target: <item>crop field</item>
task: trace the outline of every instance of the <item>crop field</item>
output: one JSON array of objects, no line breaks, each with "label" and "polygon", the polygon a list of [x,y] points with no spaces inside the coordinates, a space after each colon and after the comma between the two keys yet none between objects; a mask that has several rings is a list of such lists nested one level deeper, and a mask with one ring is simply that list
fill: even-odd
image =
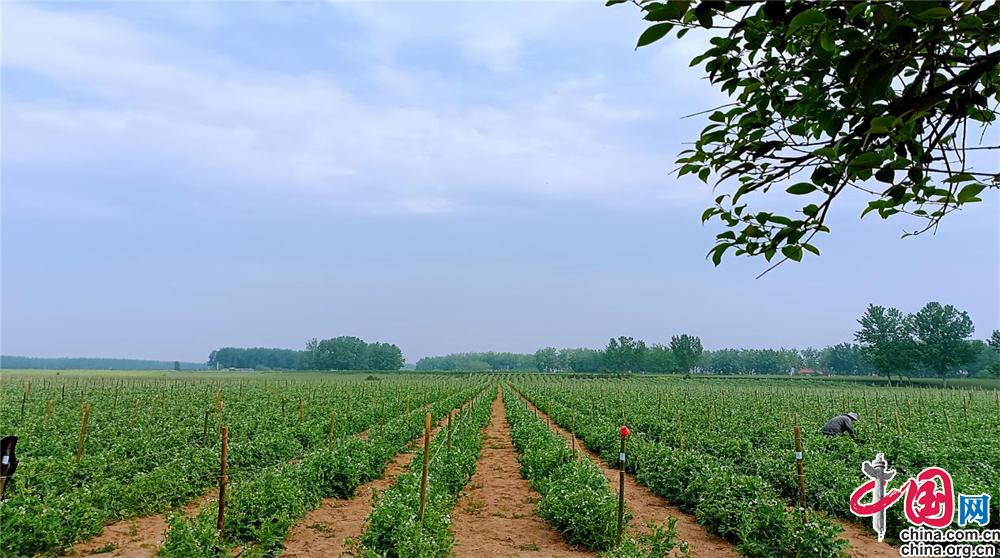
[{"label": "crop field", "polygon": [[[853,517],[848,505],[852,493],[865,479],[860,464],[882,452],[901,480],[933,465],[948,470],[959,493],[992,495],[990,516],[1000,519],[1000,396],[997,389],[900,388],[831,383],[667,377],[571,379],[548,375],[427,374],[111,375],[4,374],[0,380],[0,435],[16,434],[18,467],[0,504],[0,556],[401,556],[410,557],[494,555],[525,556],[898,556],[898,531],[907,524],[900,505],[888,509],[886,542],[877,542],[869,520]],[[859,445],[845,437],[825,437],[818,430],[828,418],[849,411],[857,412]],[[801,426],[805,507],[796,469],[794,427]],[[630,429],[623,468],[620,459],[622,424]],[[619,481],[626,487],[619,518]]]}]

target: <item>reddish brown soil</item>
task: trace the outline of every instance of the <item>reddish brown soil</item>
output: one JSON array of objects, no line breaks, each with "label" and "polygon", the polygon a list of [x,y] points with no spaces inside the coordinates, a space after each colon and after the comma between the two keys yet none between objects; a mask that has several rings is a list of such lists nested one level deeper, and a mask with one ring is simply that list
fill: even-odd
[{"label": "reddish brown soil", "polygon": [[851,544],[847,551],[852,558],[900,558],[899,550],[887,543],[878,541],[874,531],[857,524],[842,520],[838,520],[840,525],[844,528],[841,538],[846,540]]},{"label": "reddish brown soil", "polygon": [[[286,538],[283,557],[294,558],[316,557],[331,558],[355,555],[356,542],[363,533],[366,519],[372,508],[373,497],[377,491],[384,491],[392,485],[397,477],[405,472],[417,454],[409,449],[398,454],[387,464],[383,477],[360,486],[352,499],[330,498],[324,499],[319,507],[306,513],[305,517],[296,524]],[[432,432],[432,436],[438,432],[446,419],[443,419]]]},{"label": "reddish brown soil", "polygon": [[[87,541],[76,544],[68,556],[88,556],[94,558],[122,557],[127,558],[151,558],[157,553],[164,542],[168,526],[166,520],[168,514],[164,513],[125,520],[107,525],[100,535]],[[201,497],[185,505],[182,509],[188,516],[193,516],[198,509],[218,493],[213,489]],[[111,548],[103,552],[96,551]]]},{"label": "reddish brown soil", "polygon": [[[76,544],[70,553],[63,558],[88,556],[95,558],[150,558],[156,555],[165,540],[168,526],[165,519],[170,513],[163,513],[120,521],[106,526],[99,536]],[[183,510],[189,516],[194,516],[200,508],[217,494],[217,488],[212,488],[204,495],[184,506]],[[363,440],[367,440],[368,430],[355,435]],[[288,462],[293,464],[301,461],[301,458],[296,458]],[[112,548],[104,552],[95,552],[110,547]]]},{"label": "reddish brown soil", "polygon": [[[704,527],[697,523],[693,516],[681,510],[637,483],[631,474],[625,474],[625,489],[626,505],[633,515],[629,530],[635,534],[648,532],[648,522],[666,524],[668,516],[676,517],[676,530],[678,539],[689,543],[691,557],[730,557],[734,558],[738,556],[734,546],[720,537],[707,532]],[[602,459],[591,451],[585,449],[581,440],[575,439],[576,447],[587,454],[593,461],[599,465],[615,491],[619,483],[619,471],[608,467]],[[566,438],[568,443],[572,443],[574,436],[553,422],[549,425],[554,431]],[[544,420],[547,416],[525,400],[529,407],[538,413]]]},{"label": "reddish brown soil", "polygon": [[520,477],[516,451],[511,441],[510,428],[503,407],[502,398],[498,396],[493,404],[491,421],[484,432],[484,444],[474,475],[462,493],[452,514],[452,528],[455,539],[454,552],[456,556],[523,557],[553,557],[562,558],[594,556],[594,554],[568,545],[559,533],[535,513],[539,496],[528,482]]}]

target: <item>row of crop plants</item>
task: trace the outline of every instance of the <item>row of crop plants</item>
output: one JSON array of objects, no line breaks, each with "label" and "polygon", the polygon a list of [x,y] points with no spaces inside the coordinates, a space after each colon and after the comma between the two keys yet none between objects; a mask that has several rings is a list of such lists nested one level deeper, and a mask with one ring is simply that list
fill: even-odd
[{"label": "row of crop plants", "polygon": [[[456,391],[459,384],[445,382],[415,385],[338,385],[296,384],[264,386],[261,382],[229,383],[208,386],[203,382],[178,382],[156,393],[144,382],[135,391],[116,385],[91,386],[85,393],[87,403],[73,402],[31,407],[4,429],[19,434],[18,453],[21,463],[0,510],[0,556],[24,556],[65,551],[72,543],[97,535],[105,524],[118,519],[158,512],[197,497],[217,481],[219,469],[219,428],[224,424],[230,428],[229,464],[234,479],[276,466],[333,442],[352,444],[350,436],[403,413],[413,392],[420,394],[412,404],[428,399],[437,400]],[[86,404],[92,406],[85,438],[87,451],[78,466],[72,454],[67,454],[65,438],[78,443],[82,408]],[[49,395],[37,388],[31,396],[39,401],[62,392],[52,388]],[[331,440],[330,411],[336,412]],[[302,401],[301,407],[289,405],[287,400]],[[137,406],[141,394],[150,398]]]},{"label": "row of crop plants", "polygon": [[[511,436],[519,457],[520,472],[542,496],[538,508],[538,514],[559,531],[567,542],[601,553],[607,558],[623,558],[687,556],[688,548],[686,543],[676,539],[675,518],[668,518],[665,525],[649,525],[649,532],[636,538],[624,533],[618,538],[618,496],[611,489],[600,468],[591,460],[581,456],[574,450],[526,405],[511,387],[507,386],[503,393],[505,410],[511,427]],[[632,515],[625,509],[623,516],[623,531],[628,526]]]},{"label": "row of crop plants", "polygon": [[[685,388],[653,381],[632,381],[613,388],[603,382],[584,389],[553,383],[537,383],[544,391],[543,399],[559,400],[587,414],[618,420],[623,415],[640,436],[664,446],[709,456],[761,478],[789,504],[798,500],[798,486],[795,472],[793,426],[797,415],[805,450],[807,506],[830,515],[857,521],[847,506],[851,492],[866,479],[861,474],[861,463],[881,451],[902,480],[931,465],[948,469],[958,490],[968,494],[995,493],[1000,475],[1000,444],[991,443],[1000,433],[1000,409],[993,393],[980,391],[951,392],[923,389],[878,390],[868,387],[846,386],[837,388],[717,387],[717,381]],[[828,418],[848,410],[860,412],[863,418],[856,425],[861,443],[856,444],[846,437],[824,437],[818,430]],[[888,509],[890,540],[907,524],[902,505]],[[1000,513],[1000,502],[991,501],[991,513]]]},{"label": "row of crop plants", "polygon": [[437,420],[483,391],[482,385],[474,385],[455,394],[387,421],[383,425],[371,429],[366,439],[350,438],[330,449],[322,446],[306,454],[301,460],[272,466],[233,482],[226,495],[226,508],[224,528],[220,536],[216,528],[219,502],[213,501],[203,507],[193,519],[179,512],[169,518],[170,528],[160,555],[166,557],[209,557],[228,556],[234,547],[242,547],[242,556],[273,556],[279,554],[288,531],[307,511],[319,505],[322,499],[330,497],[351,498],[359,485],[381,476],[388,461],[410,441],[418,436],[423,428],[425,410]]},{"label": "row of crop plants", "polygon": [[[762,477],[746,472],[728,462],[694,450],[671,447],[640,434],[629,438],[626,469],[653,492],[675,503],[682,509],[694,514],[697,520],[709,530],[736,544],[739,552],[744,556],[765,558],[806,556],[825,557],[843,556],[845,542],[837,537],[840,527],[828,519],[814,514],[805,519],[800,511],[788,506]],[[617,463],[619,456],[619,440],[617,434],[620,418],[590,412],[591,398],[573,400],[568,391],[560,391],[556,384],[531,383],[518,381],[517,389],[561,426],[574,431],[587,445],[610,463]]]},{"label": "row of crop plants", "polygon": [[397,478],[392,487],[379,495],[367,520],[368,527],[361,541],[365,549],[373,555],[406,558],[450,556],[453,543],[450,514],[458,499],[460,492],[473,476],[482,446],[482,430],[489,421],[494,392],[487,388],[462,414],[449,435],[444,428],[432,441],[428,449],[428,470],[425,501],[421,518],[420,489],[424,461],[419,457],[413,460],[408,471]]}]

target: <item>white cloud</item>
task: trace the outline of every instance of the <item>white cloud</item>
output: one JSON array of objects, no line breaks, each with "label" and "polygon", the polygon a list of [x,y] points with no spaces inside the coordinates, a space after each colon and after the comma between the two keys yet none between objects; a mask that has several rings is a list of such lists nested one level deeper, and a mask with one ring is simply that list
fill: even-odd
[{"label": "white cloud", "polygon": [[[637,148],[628,128],[656,115],[609,94],[610,84],[600,75],[566,78],[543,78],[509,95],[506,101],[451,103],[407,95],[424,87],[419,73],[395,62],[392,54],[379,50],[384,61],[372,68],[371,84],[389,88],[374,96],[351,92],[329,73],[297,74],[249,66],[218,53],[187,47],[181,39],[145,32],[123,20],[92,12],[64,12],[26,5],[6,5],[3,33],[3,66],[42,77],[58,87],[64,99],[57,101],[4,94],[5,163],[168,161],[191,183],[294,190],[345,209],[426,213],[457,211],[483,195],[539,196],[555,199],[585,199],[611,203],[645,198],[654,203],[685,203],[704,195],[694,188],[665,188],[667,160],[658,151]],[[470,56],[499,72],[516,70],[523,39],[501,30],[477,35],[446,33]],[[376,18],[378,30],[407,28],[399,14],[391,18]],[[462,87],[461,77],[446,85]],[[400,86],[399,101],[391,95]],[[366,14],[367,5],[354,10]]]}]

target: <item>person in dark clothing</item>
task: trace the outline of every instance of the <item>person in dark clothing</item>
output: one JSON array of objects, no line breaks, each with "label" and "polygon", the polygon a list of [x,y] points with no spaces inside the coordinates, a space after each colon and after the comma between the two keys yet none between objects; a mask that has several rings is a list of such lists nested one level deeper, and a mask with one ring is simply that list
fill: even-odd
[{"label": "person in dark clothing", "polygon": [[821,431],[823,434],[831,436],[849,435],[857,444],[858,440],[852,424],[860,418],[855,412],[850,412],[844,415],[838,415],[830,419],[823,427]]}]

